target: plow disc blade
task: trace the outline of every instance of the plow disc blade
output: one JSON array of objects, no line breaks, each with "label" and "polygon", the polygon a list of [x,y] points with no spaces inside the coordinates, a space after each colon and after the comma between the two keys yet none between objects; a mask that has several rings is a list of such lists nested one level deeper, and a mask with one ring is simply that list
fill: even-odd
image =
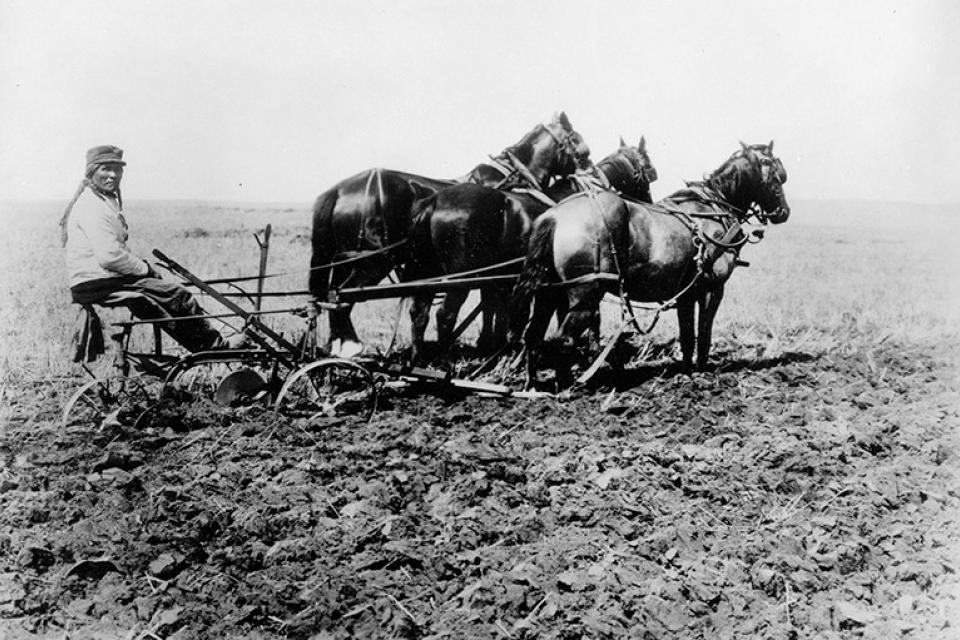
[{"label": "plow disc blade", "polygon": [[252,369],[240,369],[229,374],[222,379],[217,387],[213,397],[215,402],[223,406],[231,406],[239,400],[248,399],[257,399],[257,396],[266,390],[267,382],[259,373]]}]

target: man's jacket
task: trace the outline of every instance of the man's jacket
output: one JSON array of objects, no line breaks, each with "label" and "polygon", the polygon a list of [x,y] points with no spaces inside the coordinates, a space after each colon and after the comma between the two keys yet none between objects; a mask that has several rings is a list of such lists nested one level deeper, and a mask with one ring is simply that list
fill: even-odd
[{"label": "man's jacket", "polygon": [[148,264],[130,252],[127,246],[128,233],[127,226],[116,200],[94,192],[92,187],[87,187],[73,205],[67,225],[66,264],[71,287],[86,281],[129,275],[145,276],[148,272]]}]

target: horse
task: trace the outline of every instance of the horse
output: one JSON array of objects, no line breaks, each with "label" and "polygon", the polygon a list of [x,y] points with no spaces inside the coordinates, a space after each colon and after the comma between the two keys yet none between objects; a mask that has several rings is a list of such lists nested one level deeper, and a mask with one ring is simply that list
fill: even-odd
[{"label": "horse", "polygon": [[[440,180],[398,171],[374,169],[359,173],[338,183],[318,197],[313,208],[309,289],[314,300],[325,301],[331,289],[349,286],[368,286],[378,283],[394,269],[400,270],[410,253],[402,249],[412,223],[411,212],[414,202],[460,180],[495,186],[509,186],[529,183],[546,184],[551,176],[571,174],[589,155],[589,147],[572,127],[565,113],[559,112],[549,124],[539,125],[488,163],[482,163],[458,180]],[[362,349],[350,318],[351,307],[329,311],[330,345],[336,355],[354,355]]]},{"label": "horse", "polygon": [[[558,199],[583,189],[611,190],[626,197],[651,202],[650,183],[658,178],[646,150],[645,139],[641,138],[637,147],[631,147],[620,138],[620,148],[597,163],[559,180],[547,189],[547,195],[533,191],[509,191],[472,184],[461,184],[445,188],[419,202],[415,214],[416,220],[411,238],[412,259],[404,275],[411,279],[431,278],[478,270],[483,275],[519,275],[519,264],[509,264],[525,255],[529,233],[534,220]],[[482,330],[477,346],[481,353],[493,351],[506,342],[507,326],[505,303],[510,287],[492,285],[481,289]],[[453,344],[457,316],[470,290],[448,290],[436,314],[438,341],[441,352]],[[414,296],[410,312],[412,324],[412,361],[421,360],[433,293]],[[501,263],[508,263],[498,268],[488,268]]]},{"label": "horse", "polygon": [[[609,193],[573,196],[540,216],[534,223],[522,272],[512,295],[511,341],[522,339],[526,360],[526,386],[533,387],[545,331],[552,315],[558,313],[560,333],[569,344],[586,337],[590,350],[599,348],[599,301],[606,292],[617,294],[626,302],[667,302],[676,304],[684,371],[692,372],[695,341],[699,371],[708,365],[713,320],[723,296],[724,286],[737,264],[740,248],[752,238],[742,228],[751,215],[763,223],[782,224],[791,213],[782,188],[787,176],[781,161],[773,155],[773,140],[767,145],[744,145],[702,182],[695,182],[655,204],[640,204]],[[696,334],[693,326],[696,305],[700,308]]]},{"label": "horse", "polygon": [[632,199],[648,203],[653,202],[649,186],[658,179],[658,173],[649,158],[646,148],[645,137],[642,136],[636,148],[629,146],[621,136],[618,150],[605,157],[596,164],[556,180],[546,191],[552,200],[559,202],[568,197],[590,189],[612,191]]}]

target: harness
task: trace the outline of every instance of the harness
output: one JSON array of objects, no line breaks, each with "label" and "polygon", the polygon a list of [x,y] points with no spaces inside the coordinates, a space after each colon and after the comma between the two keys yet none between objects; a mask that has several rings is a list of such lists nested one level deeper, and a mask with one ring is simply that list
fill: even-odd
[{"label": "harness", "polygon": [[[747,213],[725,201],[718,193],[702,185],[688,185],[688,191],[658,204],[644,204],[647,208],[676,217],[688,228],[697,251],[696,265],[697,270],[690,282],[669,299],[650,308],[655,313],[647,328],[641,327],[625,287],[625,275],[620,265],[614,239],[606,218],[606,213],[593,190],[584,194],[597,206],[608,235],[611,253],[617,272],[616,276],[599,272],[600,241],[597,243],[594,274],[558,283],[557,286],[569,286],[580,279],[585,283],[616,279],[621,307],[621,322],[615,334],[618,338],[630,324],[641,335],[646,335],[654,329],[663,311],[673,308],[679,299],[689,291],[704,277],[708,276],[707,270],[712,263],[707,248],[708,243],[726,250],[738,250],[751,239],[743,231],[739,214],[746,218]],[[579,377],[577,381],[582,384],[589,380],[606,359],[619,340],[611,339],[593,363]],[[701,223],[703,219],[721,220],[725,230],[721,238],[714,238],[705,232]],[[701,213],[683,211],[673,203],[692,201],[710,204],[714,211]],[[685,275],[685,271],[681,276],[681,283]]]},{"label": "harness", "polygon": [[[490,165],[504,177],[492,188],[499,189],[510,189],[521,186],[513,183],[515,176],[519,176],[531,189],[542,192],[543,188],[539,181],[527,165],[520,160],[511,148],[507,148],[499,156],[489,156],[491,163]],[[539,125],[555,142],[557,149],[554,161],[560,158],[564,153],[572,158],[576,158],[576,153],[571,141],[573,136],[565,131],[562,136],[556,135],[547,125]],[[550,204],[556,204],[551,199]]]},{"label": "harness", "polygon": [[[557,284],[567,286],[581,279],[585,282],[595,282],[601,279],[616,279],[624,325],[631,323],[640,334],[648,334],[657,323],[660,313],[674,307],[679,299],[690,290],[703,278],[711,277],[710,268],[719,256],[728,251],[738,252],[744,245],[752,241],[750,235],[744,232],[742,221],[752,214],[729,203],[718,193],[703,183],[688,184],[688,189],[657,204],[643,203],[645,207],[657,212],[673,216],[684,224],[690,232],[693,243],[697,250],[695,261],[696,271],[691,281],[670,298],[652,308],[656,313],[646,330],[640,326],[625,286],[625,273],[620,263],[620,258],[607,216],[607,212],[599,201],[595,190],[586,190],[581,196],[588,197],[597,209],[607,233],[610,252],[617,275],[604,278],[600,270],[601,243],[597,242],[594,264],[594,274]],[[696,202],[711,205],[712,212],[688,212],[675,205],[684,202]],[[723,230],[719,238],[707,233],[702,224],[705,219],[721,223]],[[681,283],[685,276],[685,272],[681,277]]]},{"label": "harness", "polygon": [[[688,183],[687,190],[671,196],[665,200],[647,207],[673,216],[684,224],[691,233],[693,243],[697,249],[697,277],[709,276],[708,270],[720,255],[728,251],[739,252],[745,244],[756,241],[752,240],[752,235],[744,232],[743,224],[746,219],[756,214],[752,211],[745,211],[723,199],[721,195],[704,183]],[[713,210],[709,212],[691,212],[674,205],[685,202],[695,202],[710,205]],[[708,234],[702,224],[702,220],[711,220],[720,224],[723,230],[719,236]],[[711,257],[711,245],[720,251]]]},{"label": "harness", "polygon": [[[311,268],[310,271],[326,268],[330,268],[327,278],[328,289],[333,287],[334,271],[332,267],[356,262],[361,258],[367,258],[382,254],[388,254],[394,249],[406,243],[406,238],[391,244],[388,221],[382,216],[382,204],[385,198],[385,194],[381,169],[377,168],[370,171],[365,185],[364,194],[366,201],[370,201],[374,183],[376,184],[376,196],[373,200],[374,204],[374,211],[368,215],[367,211],[363,212],[357,232],[354,252],[340,252],[334,256],[334,261],[326,265]],[[383,229],[383,246],[372,250],[364,250],[365,233],[367,221],[372,217],[381,221]],[[348,283],[357,273],[354,268],[347,276],[341,286]]]},{"label": "harness", "polygon": [[533,190],[540,191],[541,189],[539,182],[532,172],[511,150],[508,149],[503,151],[501,156],[489,156],[490,160],[490,166],[500,173],[504,177],[492,188],[499,189],[510,189],[514,187],[521,186],[514,183],[514,179],[517,175]]}]

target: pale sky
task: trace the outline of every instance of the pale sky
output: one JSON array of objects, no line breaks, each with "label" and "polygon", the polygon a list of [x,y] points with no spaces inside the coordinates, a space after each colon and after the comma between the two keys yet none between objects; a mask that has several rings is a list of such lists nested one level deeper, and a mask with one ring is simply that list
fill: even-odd
[{"label": "pale sky", "polygon": [[442,178],[462,174],[563,109],[599,159],[616,149],[620,135],[634,145],[643,134],[661,178],[653,192],[658,199],[718,166],[743,142],[773,141],[789,173],[787,197],[887,200],[942,203],[960,201],[960,1],[650,1],[518,0],[237,1],[167,0],[119,2],[0,0],[0,182],[2,199],[69,198],[82,174],[85,149],[104,142],[125,148],[128,165],[124,183],[125,197],[308,203],[340,179],[376,165]]}]

